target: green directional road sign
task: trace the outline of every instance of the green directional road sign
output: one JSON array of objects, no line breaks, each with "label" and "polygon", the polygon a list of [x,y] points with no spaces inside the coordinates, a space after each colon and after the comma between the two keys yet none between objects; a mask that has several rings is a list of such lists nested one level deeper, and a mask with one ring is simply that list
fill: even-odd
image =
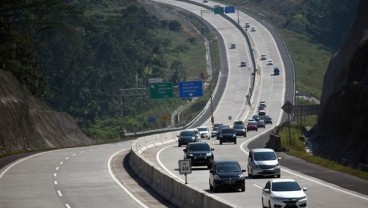
[{"label": "green directional road sign", "polygon": [[224,7],[216,6],[218,7],[215,7],[213,8],[214,14],[224,14]]},{"label": "green directional road sign", "polygon": [[173,83],[171,82],[162,82],[158,83],[150,83],[149,85],[149,89],[150,99],[157,99],[172,98],[173,96]]}]

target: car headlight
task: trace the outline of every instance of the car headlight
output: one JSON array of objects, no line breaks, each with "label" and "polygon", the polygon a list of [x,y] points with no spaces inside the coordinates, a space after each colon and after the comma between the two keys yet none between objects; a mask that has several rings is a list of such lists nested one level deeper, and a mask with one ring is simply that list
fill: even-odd
[{"label": "car headlight", "polygon": [[214,179],[217,180],[221,180],[221,179],[218,175],[214,175]]},{"label": "car headlight", "polygon": [[260,169],[259,165],[255,164],[253,164],[253,167],[259,169]]},{"label": "car headlight", "polygon": [[207,156],[211,156],[213,154],[211,152],[207,152],[206,155]]},{"label": "car headlight", "polygon": [[190,157],[194,156],[192,155],[194,154],[189,154]]},{"label": "car headlight", "polygon": [[240,174],[239,177],[240,179],[244,179],[245,177],[245,175],[244,174]]},{"label": "car headlight", "polygon": [[301,200],[308,198],[305,196],[301,197],[298,199]]}]

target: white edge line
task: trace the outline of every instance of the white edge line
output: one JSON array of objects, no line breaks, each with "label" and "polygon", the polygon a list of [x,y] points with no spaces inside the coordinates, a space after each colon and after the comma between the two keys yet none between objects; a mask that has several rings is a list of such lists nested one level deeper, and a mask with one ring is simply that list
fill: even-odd
[{"label": "white edge line", "polygon": [[[365,200],[367,200],[368,202],[368,198],[354,193],[350,191],[345,191],[347,190],[337,188],[327,184],[328,183],[323,183],[316,180],[311,177],[304,176],[295,172],[288,170],[284,167],[283,166],[282,170],[288,173],[301,178],[320,185],[334,190],[340,192]],[[260,136],[267,133],[269,131],[264,131],[266,132],[262,132],[262,134],[255,136],[244,142],[240,145],[240,148],[244,153],[249,154],[243,147],[246,144],[254,140]]]},{"label": "white edge line", "polygon": [[264,189],[262,187],[255,184],[251,184],[257,188],[262,189]]},{"label": "white edge line", "polygon": [[[179,180],[184,183],[184,180],[183,180],[167,169],[163,164],[159,158],[161,152],[166,149],[170,147],[177,145],[175,144],[173,145],[171,145],[163,148],[159,151],[158,152],[156,155],[156,159],[159,164],[161,167],[162,168],[175,178]],[[222,201],[233,207],[237,207],[236,205],[231,203],[232,202],[227,201],[221,197],[218,196],[213,194],[211,195],[209,194],[211,193],[207,193],[210,195],[210,197],[217,199],[217,200]],[[197,186],[195,187],[199,189]]]},{"label": "white edge line", "polygon": [[307,180],[315,183],[326,187],[343,193],[359,198],[363,199],[368,201],[368,198],[364,197],[346,190],[338,188],[332,186],[318,181],[313,179],[314,178],[307,177],[296,173],[292,171],[288,170],[284,168],[282,170],[288,173],[296,176]]},{"label": "white edge line", "polygon": [[128,150],[128,148],[124,149],[123,149],[115,153],[109,158],[108,163],[108,169],[111,176],[118,185],[132,198],[143,207],[146,208],[148,208],[148,206],[147,206],[137,198],[123,185],[121,183],[115,176],[112,171],[111,166],[111,162],[114,157],[121,152]]},{"label": "white edge line", "polygon": [[16,161],[6,168],[0,175],[0,180],[3,176],[3,175],[13,167],[18,164],[24,161],[33,157],[38,156],[42,154],[44,154],[47,152],[44,152],[40,153],[26,157],[22,159]]},{"label": "white edge line", "polygon": [[60,197],[62,197],[62,194],[60,190],[57,191],[57,192]]},{"label": "white edge line", "polygon": [[69,204],[65,204],[65,205],[67,208],[71,208],[71,207]]},{"label": "white edge line", "polygon": [[176,145],[175,143],[174,145],[170,145],[166,147],[163,148],[157,152],[156,156],[156,160],[159,164],[161,167],[162,168],[172,176],[175,178],[176,178],[182,182],[184,182],[184,180],[178,177],[173,173],[165,167],[165,166],[161,161],[159,157],[160,157],[160,153],[164,150],[168,148]]}]

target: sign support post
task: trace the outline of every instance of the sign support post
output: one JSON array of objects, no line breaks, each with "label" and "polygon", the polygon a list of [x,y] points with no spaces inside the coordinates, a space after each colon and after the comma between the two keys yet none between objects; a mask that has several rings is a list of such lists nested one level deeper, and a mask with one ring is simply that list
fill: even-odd
[{"label": "sign support post", "polygon": [[192,173],[191,164],[191,160],[189,159],[183,159],[185,160],[180,160],[178,161],[179,165],[179,174],[183,175],[184,173],[185,179],[185,184],[188,184],[187,179],[187,174],[191,174]]},{"label": "sign support post", "polygon": [[288,115],[288,129],[289,133],[288,131],[289,135],[287,136],[289,136],[288,141],[289,139],[289,145],[291,148],[291,140],[290,125],[291,121],[290,120],[290,113],[292,113],[294,108],[294,106],[290,101],[286,101],[286,103],[281,107]]}]

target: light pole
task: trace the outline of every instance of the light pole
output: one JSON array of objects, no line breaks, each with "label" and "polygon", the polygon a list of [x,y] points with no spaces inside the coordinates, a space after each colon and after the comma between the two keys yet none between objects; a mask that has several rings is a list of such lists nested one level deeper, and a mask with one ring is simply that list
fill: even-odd
[{"label": "light pole", "polygon": [[212,102],[213,104],[212,96],[213,98],[212,91],[212,80],[214,76],[214,73],[212,60],[211,51],[212,39],[210,39],[209,44],[209,60],[210,58],[209,63],[210,63],[209,65],[212,73],[211,76],[212,77],[210,81],[210,103],[211,117],[211,121],[213,127],[215,121],[215,119],[214,121],[213,110],[213,106]]}]

